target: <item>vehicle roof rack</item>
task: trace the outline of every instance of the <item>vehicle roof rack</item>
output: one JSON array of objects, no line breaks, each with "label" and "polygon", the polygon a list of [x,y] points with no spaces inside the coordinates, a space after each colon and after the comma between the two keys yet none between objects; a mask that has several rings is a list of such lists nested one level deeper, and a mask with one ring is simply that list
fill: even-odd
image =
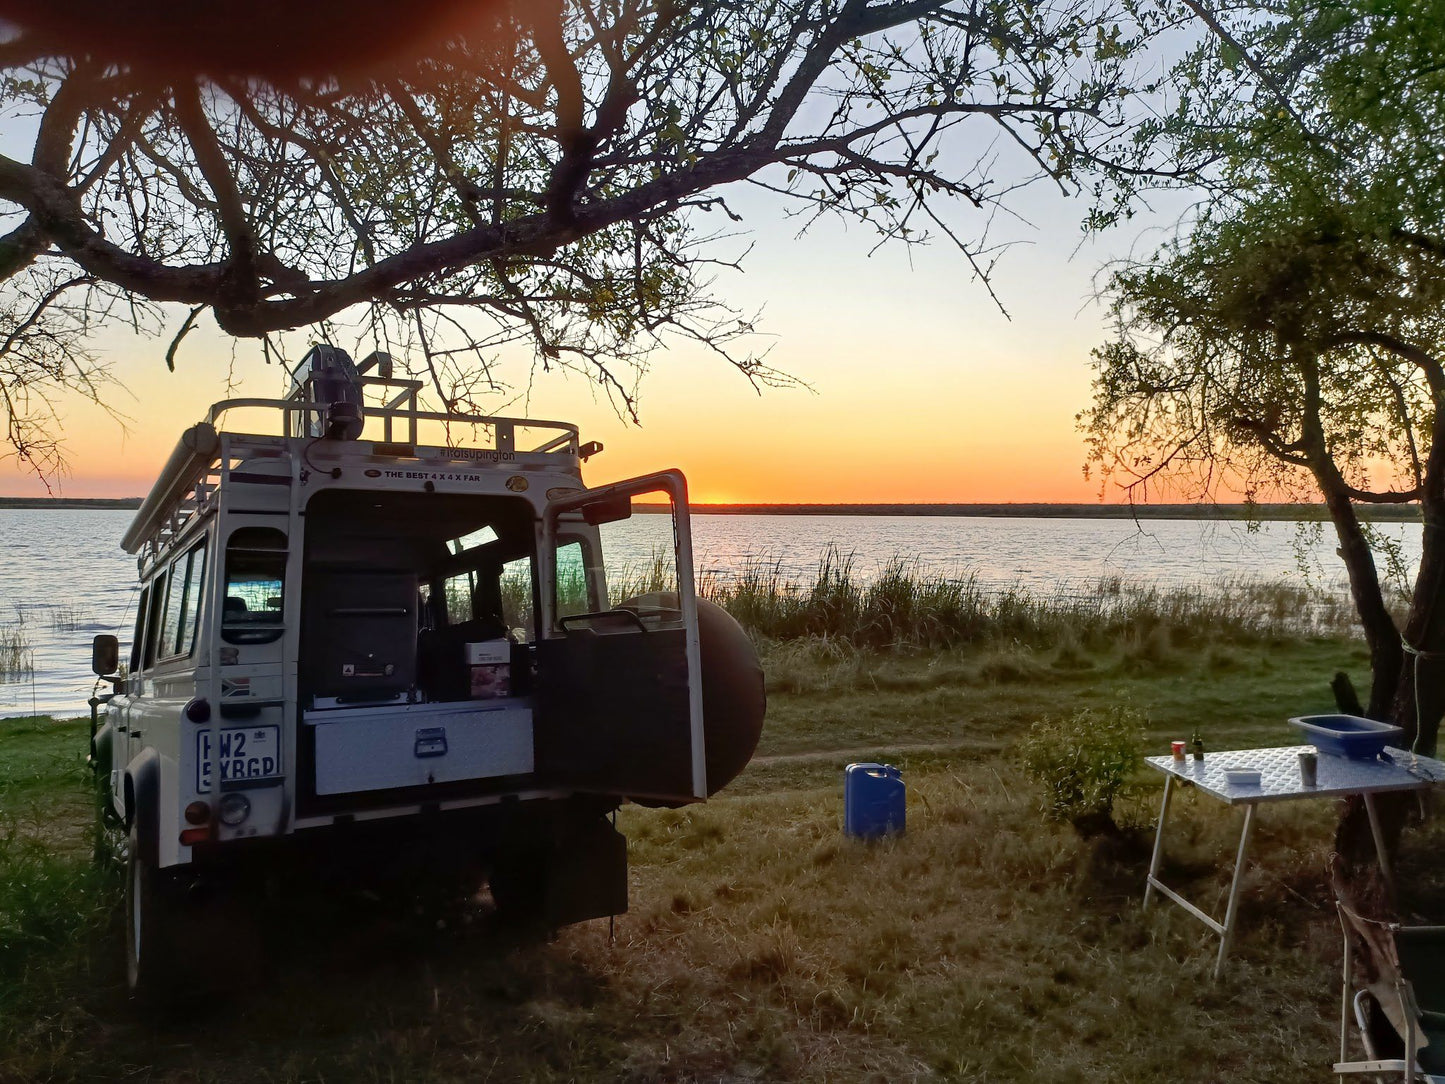
[{"label": "vehicle roof rack", "polygon": [[[179,533],[193,515],[203,510],[220,477],[223,437],[273,439],[281,455],[298,454],[307,443],[327,437],[419,446],[422,435],[438,434],[437,447],[486,448],[505,453],[552,454],[574,457],[581,455],[578,426],[560,421],[421,409],[421,380],[392,378],[392,358],[378,350],[356,367],[346,357],[345,366],[318,364],[314,348],[297,368],[293,393],[286,398],[234,398],[214,403],[203,421],[185,431],[122,540],[123,549],[134,555],[149,544],[157,552]],[[228,414],[245,410],[269,411],[271,433],[234,429],[222,424]],[[337,368],[356,394],[338,391]],[[347,403],[348,410],[336,411],[337,402]]]}]

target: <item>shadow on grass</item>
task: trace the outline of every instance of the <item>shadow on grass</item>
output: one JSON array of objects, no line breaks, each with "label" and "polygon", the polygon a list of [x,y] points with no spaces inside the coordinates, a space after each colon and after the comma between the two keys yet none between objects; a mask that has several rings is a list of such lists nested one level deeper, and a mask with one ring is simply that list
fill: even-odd
[{"label": "shadow on grass", "polygon": [[[20,975],[26,1019],[10,1021],[0,1080],[119,1079],[144,1066],[146,1080],[209,1081],[272,1079],[442,1079],[491,1069],[496,1080],[525,1079],[528,1066],[604,1067],[616,1054],[608,980],[585,956],[559,950],[545,932],[500,921],[484,895],[440,906],[371,893],[337,892],[324,885],[292,882],[281,891],[241,891],[226,900],[228,923],[217,928],[214,981],[162,1004],[139,1004],[125,992],[120,908],[112,906],[84,937],[53,950],[48,961],[33,951],[29,963],[46,967],[46,981]],[[605,949],[607,925],[590,923],[584,936]]]}]

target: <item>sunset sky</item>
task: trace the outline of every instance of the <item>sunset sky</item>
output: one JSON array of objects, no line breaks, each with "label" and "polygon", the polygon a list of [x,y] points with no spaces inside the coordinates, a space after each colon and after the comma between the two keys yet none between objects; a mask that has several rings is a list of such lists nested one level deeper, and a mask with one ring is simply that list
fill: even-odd
[{"label": "sunset sky", "polygon": [[[1098,500],[1099,486],[1083,477],[1084,450],[1073,417],[1089,401],[1089,350],[1103,340],[1103,314],[1090,300],[1094,275],[1102,260],[1138,245],[1139,224],[1080,248],[1079,207],[1038,188],[1017,205],[1031,222],[995,225],[994,238],[1018,240],[1000,259],[993,284],[1012,319],[1002,316],[959,253],[940,242],[911,252],[892,245],[868,255],[876,239],[855,224],[823,223],[801,237],[773,200],[742,192],[734,200],[755,245],[741,273],[720,272],[716,291],[742,311],[763,310],[757,347],[773,346],[768,361],[812,388],[755,391],[726,363],[695,348],[658,353],[641,387],[641,428],[624,424],[584,379],[538,375],[526,413],[578,422],[584,438],[602,440],[607,450],[588,465],[587,480],[594,484],[670,466],[682,467],[698,502],[1012,502]],[[98,344],[124,387],[109,397],[124,425],[87,403],[62,403],[70,473],[56,487],[65,497],[143,495],[184,427],[201,418],[209,402],[225,397],[233,343],[213,330],[187,339],[174,375],[164,365],[165,340],[110,333]],[[280,368],[263,364],[256,346],[242,342],[236,350],[237,394],[277,395],[285,388]],[[13,496],[45,492],[10,459],[0,475],[0,491]],[[527,386],[525,358],[502,371],[516,386]],[[719,253],[736,254],[746,242],[741,239]]]}]

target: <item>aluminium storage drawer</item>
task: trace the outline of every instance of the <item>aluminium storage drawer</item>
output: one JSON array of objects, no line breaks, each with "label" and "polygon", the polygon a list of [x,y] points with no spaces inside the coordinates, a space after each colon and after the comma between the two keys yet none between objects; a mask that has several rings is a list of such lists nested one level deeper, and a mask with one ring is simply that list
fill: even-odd
[{"label": "aluminium storage drawer", "polygon": [[533,771],[532,709],[529,699],[516,698],[503,701],[375,706],[305,712],[304,722],[315,731],[315,789],[319,796],[525,774]]}]

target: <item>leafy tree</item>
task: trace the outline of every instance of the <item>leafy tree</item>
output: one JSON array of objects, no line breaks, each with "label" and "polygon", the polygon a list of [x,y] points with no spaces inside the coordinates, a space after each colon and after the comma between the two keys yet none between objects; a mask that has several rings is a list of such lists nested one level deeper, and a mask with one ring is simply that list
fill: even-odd
[{"label": "leafy tree", "polygon": [[[1158,128],[1187,154],[1210,159],[1203,201],[1177,236],[1147,258],[1115,268],[1107,284],[1118,333],[1098,352],[1093,405],[1083,416],[1096,462],[1131,488],[1185,478],[1206,491],[1226,479],[1250,496],[1281,491],[1324,497],[1372,659],[1368,715],[1402,724],[1413,747],[1434,752],[1445,694],[1445,512],[1445,190],[1439,167],[1445,116],[1445,5],[1282,0],[1228,22],[1205,12],[1214,33],[1176,69],[1184,92],[1178,112]],[[1423,551],[1401,625],[1388,607],[1360,504],[1414,504],[1424,520]],[[1361,816],[1342,825],[1338,849],[1356,860],[1371,852]]]},{"label": "leafy tree", "polygon": [[[1096,165],[1116,160],[1135,55],[1153,27],[1124,0],[707,0],[514,0],[481,8],[486,26],[448,40],[425,58],[362,77],[297,79],[281,85],[229,76],[162,78],[105,59],[59,55],[51,36],[22,34],[0,47],[7,73],[0,91],[8,125],[34,128],[30,160],[0,156],[0,209],[9,219],[0,254],[5,327],[40,326],[70,365],[32,391],[92,374],[82,343],[36,283],[67,283],[60,295],[84,323],[154,314],[158,303],[188,306],[182,334],[207,312],[227,334],[264,339],[281,330],[350,318],[381,344],[407,337],[420,346],[440,399],[461,406],[492,385],[489,364],[504,343],[530,343],[538,365],[579,368],[602,382],[625,410],[634,410],[630,374],[670,335],[713,346],[757,383],[779,375],[736,347],[753,325],[709,294],[722,232],[733,227],[724,186],[743,181],[777,194],[805,224],[830,213],[866,224],[883,239],[915,244],[941,234],[986,278],[984,229],[961,231],[946,203],[986,212],[1030,174],[1076,191]],[[22,450],[43,426],[13,403],[10,439]]]},{"label": "leafy tree", "polygon": [[[1390,612],[1358,504],[1417,503],[1428,523],[1445,515],[1445,416],[1436,407],[1445,390],[1445,329],[1440,308],[1445,278],[1434,254],[1358,234],[1337,216],[1315,208],[1307,219],[1291,219],[1291,209],[1269,205],[1244,208],[1223,221],[1206,217],[1148,264],[1118,270],[1110,280],[1120,335],[1097,353],[1099,368],[1089,422],[1095,457],[1134,487],[1185,475],[1204,488],[1227,477],[1250,498],[1280,490],[1325,499],[1373,661],[1369,714],[1414,724],[1412,669],[1403,667],[1402,634]],[[1431,537],[1418,575],[1403,638],[1426,653],[1445,649],[1445,630],[1431,620],[1442,571]],[[1426,717],[1421,739],[1433,749],[1437,719]]]}]

